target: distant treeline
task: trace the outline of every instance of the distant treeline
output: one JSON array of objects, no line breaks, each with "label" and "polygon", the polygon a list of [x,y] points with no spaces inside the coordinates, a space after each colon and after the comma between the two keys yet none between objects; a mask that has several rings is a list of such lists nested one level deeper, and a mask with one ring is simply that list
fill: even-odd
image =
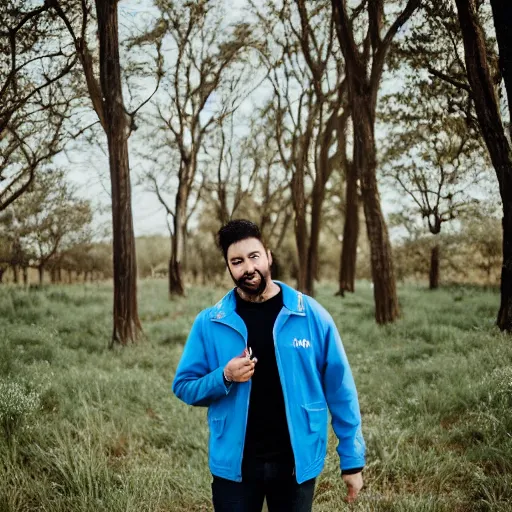
[{"label": "distant treeline", "polygon": [[[499,284],[501,265],[501,228],[499,220],[491,217],[467,223],[457,234],[442,234],[437,237],[422,237],[402,239],[392,244],[398,281],[428,282],[431,267],[432,250],[437,247],[439,251],[441,283],[456,283],[494,285]],[[108,280],[112,279],[112,244],[108,240],[104,242],[81,243],[57,252],[46,262],[42,283],[75,283]],[[206,235],[199,231],[188,236],[184,272],[186,284],[225,284],[227,276],[223,259],[214,242],[213,233]],[[138,278],[168,278],[170,242],[167,237],[155,235],[138,237],[136,243]],[[0,283],[40,284],[40,269],[30,256],[18,253],[6,258],[5,249],[0,264]],[[322,238],[318,280],[336,281],[338,277],[339,261],[339,250],[335,238],[331,236]],[[292,232],[279,251],[274,253],[275,265],[272,271],[276,277],[293,281],[297,276],[297,260],[293,245]],[[359,279],[371,279],[368,244],[362,236],[358,253],[359,259],[357,273]]]}]

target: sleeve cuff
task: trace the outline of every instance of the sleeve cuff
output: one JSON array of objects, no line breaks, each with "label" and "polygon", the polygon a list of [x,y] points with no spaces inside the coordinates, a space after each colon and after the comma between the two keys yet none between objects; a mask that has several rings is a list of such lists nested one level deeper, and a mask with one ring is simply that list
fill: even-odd
[{"label": "sleeve cuff", "polygon": [[233,382],[226,379],[226,377],[224,371],[223,372],[223,381],[226,388],[227,389],[229,389],[231,386]]},{"label": "sleeve cuff", "polygon": [[349,475],[356,474],[360,472],[364,469],[364,465],[363,467],[359,467],[347,469],[342,469],[342,475]]}]

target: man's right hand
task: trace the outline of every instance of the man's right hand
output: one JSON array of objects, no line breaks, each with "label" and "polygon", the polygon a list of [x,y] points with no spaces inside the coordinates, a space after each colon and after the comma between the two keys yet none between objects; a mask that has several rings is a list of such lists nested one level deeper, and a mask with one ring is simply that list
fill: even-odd
[{"label": "man's right hand", "polygon": [[257,360],[256,358],[250,359],[244,356],[239,356],[230,360],[227,364],[224,369],[224,373],[227,379],[236,382],[246,382],[253,376],[255,367]]}]

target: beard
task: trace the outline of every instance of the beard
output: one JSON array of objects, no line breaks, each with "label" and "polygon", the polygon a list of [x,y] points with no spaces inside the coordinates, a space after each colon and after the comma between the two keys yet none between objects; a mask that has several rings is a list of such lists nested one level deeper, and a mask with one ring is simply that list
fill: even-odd
[{"label": "beard", "polygon": [[262,294],[265,290],[267,285],[267,279],[259,270],[255,270],[253,274],[245,274],[238,280],[234,278],[232,274],[230,274],[236,286],[240,289],[245,293],[252,296],[258,296]]}]

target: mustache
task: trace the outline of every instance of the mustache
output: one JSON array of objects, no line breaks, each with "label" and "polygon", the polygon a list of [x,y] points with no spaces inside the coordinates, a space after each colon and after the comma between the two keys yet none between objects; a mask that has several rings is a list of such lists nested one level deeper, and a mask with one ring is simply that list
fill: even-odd
[{"label": "mustache", "polygon": [[260,275],[261,277],[261,273],[257,271],[256,271],[251,274],[247,273],[243,275],[241,279],[249,279],[249,280],[256,276],[256,275]]},{"label": "mustache", "polygon": [[263,280],[263,275],[257,270],[250,274],[249,273],[245,273],[239,280],[240,281],[246,281],[250,280],[256,276],[257,275],[259,275]]}]

